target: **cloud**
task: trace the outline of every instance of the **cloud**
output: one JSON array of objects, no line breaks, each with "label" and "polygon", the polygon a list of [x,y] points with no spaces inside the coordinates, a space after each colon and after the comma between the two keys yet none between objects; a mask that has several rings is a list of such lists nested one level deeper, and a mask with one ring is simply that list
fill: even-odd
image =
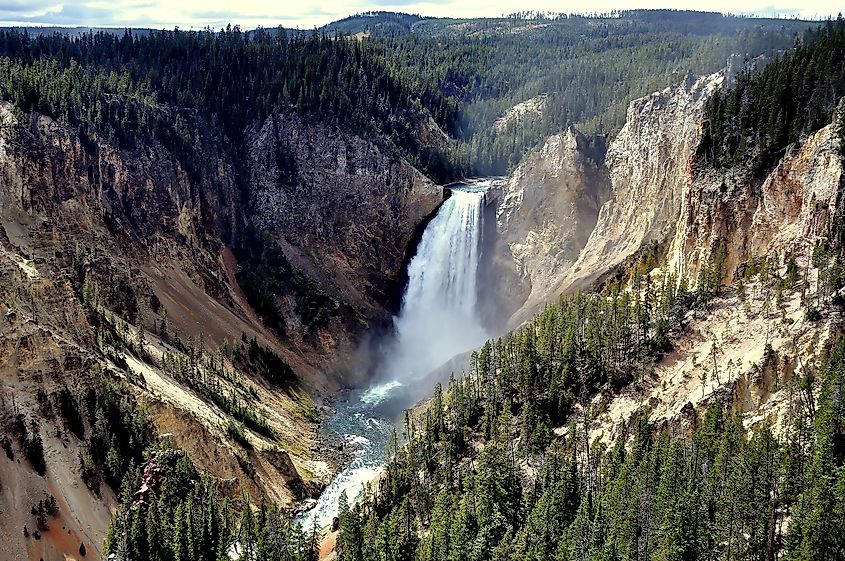
[{"label": "cloud", "polygon": [[[321,25],[352,14],[375,9],[400,11],[442,17],[491,17],[523,10],[586,12],[601,12],[616,9],[665,7],[736,12],[738,7],[734,0],[574,0],[563,4],[556,0],[309,0],[283,2],[264,0],[180,0],[0,0],[0,22],[12,22],[29,25],[55,25],[171,28],[177,25],[182,28],[221,27],[228,23],[250,28],[258,26],[273,27],[280,25],[306,28]],[[742,6],[742,12],[763,15],[811,17],[834,16],[842,9],[830,0],[747,0]]]},{"label": "cloud", "polygon": [[6,0],[0,2],[0,18],[21,18],[25,19],[50,17],[54,14],[59,13],[63,10],[63,5],[51,0],[44,1],[34,0]]}]

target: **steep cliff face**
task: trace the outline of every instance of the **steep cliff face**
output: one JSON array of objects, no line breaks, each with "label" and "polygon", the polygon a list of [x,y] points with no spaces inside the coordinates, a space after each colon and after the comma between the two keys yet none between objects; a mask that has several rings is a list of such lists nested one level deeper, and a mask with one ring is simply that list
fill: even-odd
[{"label": "steep cliff face", "polygon": [[[740,414],[749,429],[768,421],[779,431],[788,415],[790,378],[803,361],[825,346],[835,331],[836,313],[809,314],[803,291],[819,287],[819,271],[812,255],[820,238],[838,239],[845,185],[840,139],[831,124],[788,148],[776,166],[763,177],[754,177],[746,166],[716,170],[707,167],[698,156],[704,99],[725,81],[721,73],[677,86],[630,103],[627,123],[608,148],[602,167],[587,170],[570,164],[588,155],[576,141],[570,151],[543,150],[530,156],[513,174],[497,203],[497,246],[488,257],[504,270],[513,272],[506,289],[521,297],[511,299],[511,324],[522,322],[549,295],[588,286],[654,242],[661,248],[662,266],[649,273],[655,283],[668,273],[677,273],[694,287],[701,269],[720,255],[722,284],[734,283],[746,264],[766,256],[772,274],[786,279],[788,260],[806,273],[806,286],[797,282],[779,296],[774,280],[747,279],[743,290],[725,290],[705,310],[691,311],[683,319],[671,353],[661,359],[647,378],[618,395],[609,392],[595,398],[593,410],[604,412],[591,420],[591,438],[614,440],[619,419],[627,420],[638,409],[647,405],[652,422],[683,423],[684,414],[718,400]],[[596,185],[596,178],[607,177],[607,191],[588,190],[590,205],[599,197],[597,214],[573,213],[573,206],[560,206],[558,185],[544,180],[549,169],[564,171],[569,185]],[[569,225],[544,238],[542,234],[546,223]],[[587,235],[577,226],[593,225]],[[561,142],[552,136],[546,147]],[[779,297],[777,314],[771,308]]]},{"label": "steep cliff face", "polygon": [[[815,306],[825,280],[813,254],[819,239],[835,240],[841,227],[842,199],[845,189],[845,167],[834,125],[828,125],[788,149],[774,169],[765,178],[751,179],[744,167],[716,172],[699,166],[684,194],[680,219],[670,241],[665,266],[653,275],[677,271],[694,285],[702,267],[720,253],[722,283],[735,285],[747,265],[767,259],[770,281],[746,277],[742,289],[725,290],[705,310],[688,314],[685,321],[690,323],[670,354],[658,363],[652,376],[635,391],[596,398],[596,409],[607,412],[591,422],[591,437],[609,442],[618,436],[616,424],[647,403],[650,421],[684,426],[693,407],[701,409],[717,401],[740,415],[747,429],[755,429],[767,424],[777,433],[787,429],[793,416],[795,377],[815,367],[818,353],[833,341],[841,329],[837,311],[819,311]],[[788,279],[787,262],[796,264],[801,279],[790,289],[779,289],[774,279]]]},{"label": "steep cliff face", "polygon": [[[83,282],[107,308],[134,323],[151,319],[150,303],[156,293],[151,275],[140,270],[143,263],[158,272],[177,264],[190,275],[198,293],[211,294],[228,303],[224,277],[216,265],[220,236],[232,222],[232,174],[222,163],[199,181],[190,181],[181,166],[161,146],[151,146],[124,154],[105,145],[85,145],[77,135],[45,117],[21,118],[5,104],[0,107],[0,337],[0,425],[5,439],[15,433],[10,428],[19,412],[36,425],[44,443],[47,471],[45,479],[35,474],[25,458],[24,447],[10,440],[2,471],[3,512],[0,516],[0,535],[10,559],[51,558],[77,553],[82,542],[92,558],[98,559],[115,494],[106,486],[87,485],[81,478],[80,458],[87,452],[86,444],[67,430],[59,414],[61,396],[82,396],[91,389],[95,373],[119,372],[100,338],[99,319],[83,303],[80,289]],[[59,501],[58,519],[51,521],[41,540],[25,539],[23,525],[35,530],[29,511],[48,492]],[[185,335],[184,314],[172,308],[170,325]],[[138,387],[138,399],[156,401],[162,397]]]},{"label": "steep cliff face", "polygon": [[[111,488],[81,478],[79,458],[87,454],[94,423],[85,421],[82,437],[68,430],[59,412],[64,395],[83,403],[83,396],[103,393],[103,379],[125,389],[129,403],[142,404],[156,431],[190,452],[196,466],[221,478],[233,496],[244,490],[289,506],[314,493],[330,474],[334,460],[315,447],[317,408],[309,393],[338,387],[327,373],[336,357],[336,345],[321,346],[322,339],[352,340],[369,319],[388,316],[385,294],[398,276],[406,248],[420,222],[438,206],[443,192],[402,160],[392,157],[360,138],[284,115],[270,120],[255,135],[248,160],[250,183],[238,187],[234,163],[224,149],[208,149],[219,156],[187,169],[164,145],[140,142],[136,150],[119,150],[103,139],[86,139],[44,116],[23,116],[6,105],[0,105],[0,424],[5,435],[21,412],[39,428],[48,462],[46,478],[37,476],[27,461],[24,443],[12,439],[2,461],[1,504],[16,506],[0,513],[0,540],[21,558],[73,555],[84,542],[89,558],[98,559],[114,498]],[[342,300],[360,321],[323,326],[312,338],[296,338],[302,327],[293,323],[281,334],[267,327],[248,301],[236,278],[245,265],[233,250],[249,230],[269,230],[292,263],[299,281]],[[58,498],[60,515],[50,526],[71,531],[49,530],[37,542],[23,535],[22,525],[33,527],[29,509],[47,492]],[[273,297],[283,300],[293,297],[283,290]]]},{"label": "steep cliff face", "polygon": [[724,83],[722,73],[698,79],[687,77],[683,83],[632,102],[629,107],[626,124],[608,148],[606,163],[611,178],[612,196],[602,207],[596,225],[579,259],[561,286],[565,288],[593,280],[608,268],[618,264],[651,241],[662,241],[672,234],[678,223],[682,201],[692,182],[691,164],[700,139],[700,122],[704,102],[710,94]]},{"label": "steep cliff face", "polygon": [[589,145],[574,130],[551,138],[540,151],[529,156],[512,175],[497,211],[498,246],[491,259],[504,262],[516,270],[525,299],[510,309],[514,314],[513,323],[523,320],[551,295],[588,284],[653,240],[662,241],[672,234],[679,220],[682,201],[692,179],[691,166],[700,135],[699,123],[704,101],[711,92],[723,84],[723,74],[717,74],[700,79],[686,78],[683,83],[634,101],[629,106],[626,124],[607,149],[606,156]]},{"label": "steep cliff face", "polygon": [[503,285],[510,296],[503,306],[514,314],[510,323],[520,323],[549,296],[588,285],[654,241],[667,248],[667,265],[694,284],[702,264],[722,250],[724,255],[723,280],[730,281],[744,261],[767,254],[789,252],[829,233],[843,187],[842,160],[834,124],[819,130],[799,144],[790,146],[776,167],[764,178],[753,178],[743,166],[728,170],[711,170],[697,161],[703,105],[708,95],[725,84],[722,72],[699,79],[688,78],[681,84],[631,102],[625,126],[609,145],[604,161],[592,154],[574,131],[550,138],[541,150],[530,155],[514,172],[497,201],[495,243],[487,256],[492,266],[506,273]]},{"label": "steep cliff face", "polygon": [[369,317],[385,316],[389,290],[400,274],[406,250],[415,230],[443,199],[443,189],[429,180],[404,160],[392,156],[371,142],[329,126],[306,121],[294,114],[282,114],[268,119],[251,137],[249,155],[251,173],[249,211],[256,227],[270,232],[281,244],[292,262]]},{"label": "steep cliff face", "polygon": [[684,197],[681,221],[670,245],[669,264],[692,280],[696,278],[703,263],[720,251],[724,254],[723,281],[733,280],[738,267],[750,259],[776,253],[792,252],[812,245],[818,237],[829,233],[845,181],[838,137],[833,124],[813,134],[798,145],[790,146],[780,162],[765,178],[754,180],[742,168],[720,172],[709,170],[699,170]]},{"label": "steep cliff face", "polygon": [[[556,288],[561,271],[567,271],[578,258],[596,224],[599,209],[610,194],[610,180],[606,169],[602,164],[604,152],[603,138],[589,139],[572,127],[546,140],[542,147],[525,158],[504,184],[497,185],[488,197],[493,203],[489,208],[495,211],[494,221],[488,220],[487,224],[495,224],[495,231],[490,231],[485,237],[493,242],[485,249],[484,275],[500,283],[492,297],[491,310],[511,312],[521,307],[531,308],[547,300]],[[501,324],[508,316],[498,317],[492,312],[487,314],[490,323]]]}]

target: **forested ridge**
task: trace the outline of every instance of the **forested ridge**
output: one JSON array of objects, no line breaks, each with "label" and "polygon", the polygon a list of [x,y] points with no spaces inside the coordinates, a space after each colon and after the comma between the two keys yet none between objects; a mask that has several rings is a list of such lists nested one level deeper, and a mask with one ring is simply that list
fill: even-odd
[{"label": "forested ridge", "polygon": [[[518,163],[524,153],[547,136],[575,123],[584,133],[613,134],[621,128],[629,101],[683,80],[687,73],[702,75],[719,70],[729,63],[742,68],[745,60],[763,54],[772,57],[794,45],[796,36],[805,31],[807,22],[740,18],[720,14],[663,10],[633,10],[604,15],[549,15],[526,13],[503,18],[465,20],[405,17],[383,13],[365,14],[327,27],[347,33],[372,33],[367,41],[384,48],[385,57],[415,91],[426,91],[434,87],[459,102],[460,119],[451,131],[458,142],[452,157],[457,169],[468,169],[477,174],[501,174]],[[548,96],[540,110],[493,129],[494,122],[516,104],[543,95]]]},{"label": "forested ridge", "polygon": [[[75,127],[85,137],[97,135],[121,147],[130,149],[151,138],[163,142],[190,171],[222,154],[240,157],[246,132],[274,113],[291,110],[350,129],[395,150],[433,177],[441,180],[466,175],[503,173],[544,137],[575,123],[588,133],[613,133],[621,127],[629,100],[675,83],[688,73],[702,74],[721,69],[732,56],[740,66],[744,58],[764,54],[771,56],[791,47],[806,22],[729,17],[719,14],[666,11],[633,11],[603,16],[546,16],[528,13],[504,19],[444,20],[386,13],[340,22],[312,32],[273,30],[172,31],[40,33],[0,30],[0,97],[27,111],[38,111]],[[493,123],[517,103],[542,95],[548,96],[541,110],[493,129]],[[434,141],[428,117],[455,142]]]},{"label": "forested ridge", "polygon": [[217,32],[160,31],[138,35],[95,32],[73,36],[58,34],[33,36],[14,30],[0,30],[0,97],[25,111],[37,111],[77,128],[83,138],[97,135],[122,148],[133,149],[141,141],[156,139],[167,145],[190,171],[215,150],[222,150],[239,159],[247,130],[274,113],[293,110],[346,128],[394,148],[437,178],[448,174],[445,156],[437,146],[425,146],[420,140],[420,129],[430,114],[447,129],[455,118],[455,105],[433,90],[423,99],[398,80],[369,43],[317,34],[288,37],[283,30],[245,33],[236,28]]},{"label": "forested ridge", "polygon": [[736,166],[750,161],[752,173],[759,174],[765,172],[781,158],[787,145],[798,141],[815,131],[831,123],[834,111],[845,92],[845,20],[840,16],[837,20],[807,31],[795,49],[774,61],[757,74],[746,68],[738,77],[735,85],[728,90],[716,92],[709,98],[705,107],[705,132],[698,151],[706,164],[715,168]]}]

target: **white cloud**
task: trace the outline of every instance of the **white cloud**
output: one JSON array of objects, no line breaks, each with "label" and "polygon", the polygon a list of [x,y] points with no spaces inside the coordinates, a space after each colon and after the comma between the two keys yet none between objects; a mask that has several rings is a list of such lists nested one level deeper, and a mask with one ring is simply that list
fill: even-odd
[{"label": "white cloud", "polygon": [[[736,12],[739,6],[734,0],[596,0],[573,0],[563,3],[558,0],[426,0],[286,0],[281,2],[261,0],[181,0],[63,0],[60,4],[54,0],[0,0],[0,21],[30,24],[172,28],[177,25],[182,28],[221,27],[227,23],[238,24],[246,28],[281,25],[304,28],[318,26],[354,13],[376,9],[445,17],[497,16],[523,10],[579,12],[604,12],[616,9],[645,8],[668,8]],[[842,8],[830,0],[749,0],[740,7],[741,12],[769,16],[819,18],[837,14]]]}]

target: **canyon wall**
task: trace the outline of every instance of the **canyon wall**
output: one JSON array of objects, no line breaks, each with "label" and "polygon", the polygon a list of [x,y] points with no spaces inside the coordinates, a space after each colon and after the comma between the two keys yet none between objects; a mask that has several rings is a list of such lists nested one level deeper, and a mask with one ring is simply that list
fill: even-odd
[{"label": "canyon wall", "polygon": [[595,227],[600,208],[611,194],[610,177],[604,164],[604,138],[589,139],[570,126],[566,131],[548,138],[541,147],[527,156],[504,183],[497,183],[487,198],[492,202],[487,208],[485,239],[490,241],[485,248],[482,275],[493,280],[496,290],[487,295],[484,314],[488,322],[495,325],[507,323],[508,312],[521,308],[532,309],[548,300],[558,288],[562,272],[568,271],[577,260]]},{"label": "canyon wall", "polygon": [[509,297],[500,302],[512,326],[524,321],[546,301],[559,293],[589,286],[653,243],[660,245],[670,267],[694,283],[701,265],[721,249],[725,251],[725,280],[729,280],[745,260],[775,251],[781,253],[829,231],[842,187],[842,160],[833,126],[825,127],[800,143],[789,148],[779,164],[764,178],[752,178],[745,168],[715,171],[698,164],[696,153],[701,136],[702,109],[708,95],[725,84],[723,72],[697,79],[688,76],[682,83],[631,102],[626,123],[602,155],[571,130],[550,138],[543,147],[523,160],[496,198],[496,238],[487,254],[488,265],[504,272],[503,290]]},{"label": "canyon wall", "polygon": [[249,212],[256,227],[270,232],[287,250],[294,263],[366,315],[384,315],[394,282],[400,275],[408,245],[417,228],[443,200],[443,190],[405,161],[391,156],[375,144],[327,125],[311,123],[294,114],[281,114],[268,119],[249,139]]},{"label": "canyon wall", "polygon": [[[495,228],[488,234],[496,238],[485,258],[510,276],[502,276],[509,299],[501,300],[511,328],[523,322],[555,295],[591,286],[621,271],[647,252],[657,253],[649,275],[657,282],[668,273],[676,273],[694,289],[701,269],[720,255],[723,286],[735,283],[747,264],[766,256],[771,270],[786,278],[788,260],[796,263],[809,290],[819,286],[821,273],[813,261],[814,248],[821,239],[842,240],[845,175],[840,140],[834,125],[828,125],[787,148],[775,167],[756,177],[748,164],[741,164],[729,169],[712,170],[697,153],[702,130],[703,104],[709,94],[724,85],[723,73],[697,79],[688,78],[681,84],[630,103],[626,125],[610,143],[604,157],[586,149],[573,130],[551,138],[541,150],[526,157],[494,199]],[[604,392],[594,398],[591,410],[600,413],[589,419],[590,439],[612,443],[619,434],[619,426],[645,407],[650,421],[685,430],[693,412],[717,401],[739,414],[748,430],[768,424],[778,433],[788,424],[792,399],[790,378],[829,343],[836,330],[837,312],[812,314],[799,288],[777,296],[773,283],[750,277],[742,290],[725,290],[703,309],[691,309],[680,319],[671,352],[660,358],[648,375],[620,393]],[[578,193],[581,206],[571,200]]]},{"label": "canyon wall", "polygon": [[[16,440],[2,457],[1,503],[16,507],[0,514],[0,540],[23,558],[51,558],[76,552],[83,542],[91,559],[98,559],[115,498],[109,486],[82,481],[80,463],[89,443],[66,430],[56,413],[61,395],[83,396],[101,392],[108,379],[144,408],[158,431],[189,452],[198,467],[222,479],[225,491],[236,498],[242,490],[289,506],[314,493],[327,481],[341,453],[315,447],[320,396],[343,383],[330,374],[343,342],[352,345],[369,323],[391,316],[385,296],[400,278],[405,251],[419,226],[442,202],[442,191],[405,162],[360,137],[283,114],[270,119],[253,134],[246,165],[249,180],[237,181],[244,166],[211,137],[202,139],[206,161],[185,163],[159,141],[139,140],[133,149],[119,148],[106,139],[81,137],[76,131],[42,115],[24,115],[4,103],[0,107],[0,426],[7,430],[21,412],[40,429],[48,465],[44,479],[33,472]],[[249,231],[268,232],[290,263],[299,281],[339,302],[354,321],[333,321],[305,336],[293,313],[284,318],[283,333],[270,328],[255,310],[236,279],[247,264],[238,250]],[[21,529],[32,522],[29,511],[47,491],[59,501],[59,516],[49,524],[69,532],[45,532],[41,540],[25,539]],[[244,428],[244,436],[232,437],[233,407],[222,405],[232,395],[262,418],[269,429]],[[215,400],[195,381],[219,370]],[[173,360],[192,365],[193,374],[177,379]],[[283,286],[269,295],[281,303],[293,297]]]}]

